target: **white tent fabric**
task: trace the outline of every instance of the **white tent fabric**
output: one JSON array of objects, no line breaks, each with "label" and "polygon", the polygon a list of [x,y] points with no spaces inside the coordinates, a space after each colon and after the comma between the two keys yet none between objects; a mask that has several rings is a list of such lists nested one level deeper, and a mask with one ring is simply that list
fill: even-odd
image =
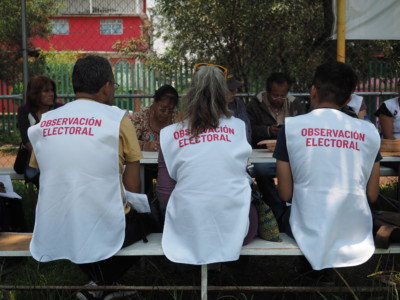
[{"label": "white tent fabric", "polygon": [[[400,0],[346,0],[346,40],[400,40]],[[337,0],[333,0],[333,9],[335,17],[332,39],[336,39],[337,25]]]}]

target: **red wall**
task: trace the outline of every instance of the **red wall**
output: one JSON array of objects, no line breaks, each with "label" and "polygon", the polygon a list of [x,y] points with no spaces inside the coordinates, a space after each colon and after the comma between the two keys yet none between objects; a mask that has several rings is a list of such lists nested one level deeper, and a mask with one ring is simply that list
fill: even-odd
[{"label": "red wall", "polygon": [[[69,19],[69,35],[54,35],[50,36],[48,41],[44,39],[36,39],[32,41],[35,47],[45,50],[54,49],[58,51],[65,50],[98,51],[113,51],[112,46],[115,41],[130,38],[136,38],[140,36],[141,32],[141,19],[138,17],[122,17],[118,16],[112,17],[65,17],[51,18],[54,19]],[[104,35],[100,34],[100,19],[116,19],[123,20],[123,33],[120,35]]]}]

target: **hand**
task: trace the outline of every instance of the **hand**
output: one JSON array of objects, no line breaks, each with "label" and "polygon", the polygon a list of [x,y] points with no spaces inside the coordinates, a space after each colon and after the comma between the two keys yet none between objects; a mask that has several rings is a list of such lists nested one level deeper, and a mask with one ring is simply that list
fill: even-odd
[{"label": "hand", "polygon": [[263,140],[259,142],[258,141],[257,145],[266,145],[266,146],[269,150],[273,152],[275,149],[276,144],[276,140]]},{"label": "hand", "polygon": [[270,132],[273,137],[277,137],[278,136],[279,128],[279,127],[275,125],[271,125],[270,128]]},{"label": "hand", "polygon": [[144,142],[143,149],[145,151],[158,151],[160,147],[160,146],[158,141],[149,141],[145,143]]}]

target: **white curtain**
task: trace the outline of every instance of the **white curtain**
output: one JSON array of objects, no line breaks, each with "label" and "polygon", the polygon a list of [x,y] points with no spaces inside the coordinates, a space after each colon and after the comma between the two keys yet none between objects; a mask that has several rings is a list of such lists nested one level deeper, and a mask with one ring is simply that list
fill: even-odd
[{"label": "white curtain", "polygon": [[[353,40],[358,39],[361,40],[400,40],[400,0],[346,0],[346,40]],[[336,39],[337,0],[333,0],[333,8],[335,19],[334,28],[332,38]]]}]

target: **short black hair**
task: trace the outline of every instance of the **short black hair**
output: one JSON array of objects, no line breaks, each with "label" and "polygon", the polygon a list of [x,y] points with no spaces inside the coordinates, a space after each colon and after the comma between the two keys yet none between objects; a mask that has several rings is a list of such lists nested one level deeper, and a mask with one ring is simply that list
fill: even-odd
[{"label": "short black hair", "polygon": [[156,90],[154,97],[154,101],[157,102],[164,98],[168,98],[174,105],[175,106],[177,106],[179,97],[177,90],[172,86],[167,84],[160,87],[160,88]]},{"label": "short black hair", "polygon": [[103,57],[91,55],[83,58],[78,59],[75,65],[73,70],[72,77],[73,88],[75,93],[80,92],[94,94],[98,92],[102,86],[108,82],[113,82],[113,75],[112,68],[108,60]]},{"label": "short black hair", "polygon": [[279,85],[281,85],[287,83],[290,89],[291,81],[290,77],[285,73],[281,72],[274,72],[270,74],[270,75],[267,79],[265,84],[265,88],[267,92],[270,92],[272,88],[272,83],[276,83]]},{"label": "short black hair", "polygon": [[356,74],[350,66],[338,61],[330,61],[317,67],[313,80],[313,84],[317,90],[318,97],[320,101],[333,103],[342,107],[354,91],[358,82],[358,78]]}]

